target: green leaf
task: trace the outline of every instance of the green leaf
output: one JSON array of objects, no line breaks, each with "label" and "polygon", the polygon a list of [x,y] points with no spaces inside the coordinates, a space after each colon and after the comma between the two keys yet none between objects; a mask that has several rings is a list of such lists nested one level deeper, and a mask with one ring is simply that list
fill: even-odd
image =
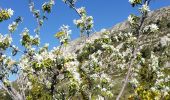
[{"label": "green leaf", "polygon": [[136,5],[137,4],[141,4],[142,2],[142,0],[135,0]]},{"label": "green leaf", "polygon": [[56,38],[58,38],[62,37],[65,33],[62,31],[59,32],[54,35]]}]

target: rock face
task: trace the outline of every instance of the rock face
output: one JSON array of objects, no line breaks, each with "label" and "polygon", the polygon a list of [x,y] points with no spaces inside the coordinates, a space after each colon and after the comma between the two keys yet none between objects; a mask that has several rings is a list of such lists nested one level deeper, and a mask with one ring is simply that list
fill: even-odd
[{"label": "rock face", "polygon": [[[151,12],[148,14],[148,18],[145,20],[145,24],[154,23],[159,25],[160,27],[161,25],[161,30],[159,34],[169,34],[168,36],[170,37],[170,5],[169,7],[165,7]],[[88,40],[93,41],[96,39],[101,37],[101,32],[95,32],[97,33],[93,33],[90,37],[85,39],[86,38],[79,38],[75,40],[70,42],[70,44],[66,47],[64,51],[66,55],[68,51],[73,53],[82,48],[85,44],[86,42],[87,44]],[[121,31],[127,31],[131,28],[130,27],[127,21],[117,24],[111,28],[109,29],[108,29],[111,33],[111,35],[115,34]],[[169,38],[167,37],[163,37],[165,38],[169,41]],[[163,39],[162,43],[163,43],[166,41]],[[160,38],[163,38],[162,36],[157,38],[159,38],[160,41]],[[159,42],[158,40],[157,42]]]}]

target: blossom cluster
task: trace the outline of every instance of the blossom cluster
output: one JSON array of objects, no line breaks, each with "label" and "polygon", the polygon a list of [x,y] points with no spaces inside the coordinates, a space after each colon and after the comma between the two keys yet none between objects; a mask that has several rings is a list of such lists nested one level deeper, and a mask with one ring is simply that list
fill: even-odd
[{"label": "blossom cluster", "polygon": [[93,17],[91,16],[87,16],[86,13],[85,7],[80,7],[82,8],[78,8],[77,11],[80,15],[82,17],[80,19],[76,20],[73,21],[75,25],[79,28],[80,28],[81,32],[84,33],[82,32],[87,32],[88,35],[89,33],[93,27]]},{"label": "blossom cluster", "polygon": [[27,48],[29,48],[33,45],[39,45],[40,41],[40,39],[38,35],[35,35],[35,37],[31,36],[30,37],[29,31],[26,27],[21,34],[22,39],[20,40],[22,45]]},{"label": "blossom cluster", "polygon": [[12,24],[9,24],[8,27],[9,32],[12,33],[17,29],[19,22],[22,22],[22,18],[20,17],[18,17],[14,22],[13,20]]},{"label": "blossom cluster", "polygon": [[12,37],[9,35],[4,35],[0,34],[0,46],[1,50],[5,50],[10,46],[12,41]]},{"label": "blossom cluster", "polygon": [[157,25],[156,24],[153,24],[149,25],[144,28],[144,32],[149,32],[153,33],[158,31],[159,29]]},{"label": "blossom cluster", "polygon": [[129,0],[129,3],[132,4],[141,4],[142,2],[142,0]]},{"label": "blossom cluster", "polygon": [[53,5],[54,5],[54,0],[50,0],[49,2],[45,2],[42,6],[42,10],[45,12],[50,13]]},{"label": "blossom cluster", "polygon": [[146,2],[145,5],[144,3],[140,9],[139,7],[140,12],[144,14],[150,11],[150,9],[148,5],[147,4]]},{"label": "blossom cluster", "polygon": [[139,19],[138,17],[132,14],[128,16],[128,20],[131,25],[133,25],[137,24],[137,23]]},{"label": "blossom cluster", "polygon": [[59,39],[61,44],[68,44],[70,38],[71,30],[70,30],[68,25],[64,25],[60,27],[60,32],[56,33],[55,36],[56,37]]},{"label": "blossom cluster", "polygon": [[2,21],[10,19],[14,12],[11,8],[9,9],[0,9],[0,22],[2,22]]}]

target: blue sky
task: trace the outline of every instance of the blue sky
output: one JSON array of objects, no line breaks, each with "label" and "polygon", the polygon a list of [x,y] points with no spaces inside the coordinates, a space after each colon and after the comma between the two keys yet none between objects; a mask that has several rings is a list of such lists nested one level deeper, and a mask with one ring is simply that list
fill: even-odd
[{"label": "blue sky", "polygon": [[[76,2],[76,7],[78,8],[82,6],[86,7],[88,14],[94,17],[94,23],[95,21],[94,28],[97,30],[95,31],[99,31],[103,28],[110,28],[114,26],[114,25],[127,19],[128,15],[133,13],[134,14],[138,14],[137,8],[132,8],[128,1],[129,0],[78,0],[77,4]],[[48,21],[45,21],[45,22],[41,30],[41,34],[40,35],[42,44],[47,43],[49,43],[51,48],[58,45],[59,44],[58,40],[54,37],[54,35],[58,30],[61,25],[66,24],[64,25],[69,25],[71,30],[72,30],[72,34],[71,35],[72,39],[79,37],[79,31],[73,23],[73,19],[78,19],[79,17],[76,13],[62,2],[62,0],[55,0],[56,2],[55,6],[53,7],[52,12],[48,17]],[[36,28],[37,23],[36,23],[32,13],[30,13],[28,5],[28,0],[0,0],[0,7],[5,8],[10,8],[14,10],[14,16],[9,20],[0,23],[0,33],[5,34],[9,31],[8,30],[7,28],[9,23],[13,23],[11,22],[18,16],[22,16],[24,19],[23,23],[19,25],[18,29],[17,30],[13,35],[13,44],[15,44],[20,47],[21,47],[20,42],[20,34],[25,27],[27,27],[30,31],[31,35],[35,35],[36,34],[32,31]],[[151,10],[153,10],[170,5],[170,0],[153,0],[151,3]],[[34,0],[36,8],[40,10],[41,6],[45,0]],[[15,76],[12,76],[11,79],[15,79]]]},{"label": "blue sky", "polygon": [[[127,19],[128,15],[132,13],[137,14],[138,14],[137,9],[138,8],[132,8],[128,1],[129,0],[77,0],[76,6],[77,8],[82,6],[86,7],[88,14],[88,15],[92,15],[94,18],[95,26],[94,26],[97,31],[101,30],[103,28],[108,28],[112,27],[117,23],[121,22]],[[59,27],[64,24],[69,25],[71,30],[72,30],[72,36],[71,34],[72,39],[79,37],[79,31],[73,23],[73,20],[79,18],[79,16],[71,9],[62,2],[62,0],[55,0],[55,5],[52,10],[52,12],[48,17],[48,21],[46,21],[41,30],[41,36],[40,34],[42,44],[45,43],[50,43],[50,47],[56,46],[59,44],[57,39],[53,36],[58,30]],[[19,35],[26,26],[30,31],[32,35],[36,35],[33,31],[36,26],[36,23],[34,18],[30,12],[29,9],[28,4],[28,0],[0,0],[0,7],[5,8],[12,8],[15,12],[14,11],[14,16],[9,20],[2,23],[0,23],[0,33],[4,34],[8,32],[7,28],[9,23],[11,23],[17,16],[21,16],[24,18],[24,22],[19,26],[17,31],[14,33],[13,38],[14,44],[16,44],[19,46],[20,35]],[[170,0],[152,0],[151,5],[151,10],[153,10],[170,5]],[[40,9],[43,2],[48,0],[33,0],[37,9]]]}]

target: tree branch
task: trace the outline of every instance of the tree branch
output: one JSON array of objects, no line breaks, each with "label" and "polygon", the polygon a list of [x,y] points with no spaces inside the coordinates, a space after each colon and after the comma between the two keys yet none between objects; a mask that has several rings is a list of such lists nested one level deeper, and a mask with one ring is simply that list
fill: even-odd
[{"label": "tree branch", "polygon": [[[139,38],[141,34],[142,27],[146,18],[146,14],[147,16],[146,12],[145,14],[143,14],[141,19],[140,24],[137,30],[137,42],[135,48],[133,48],[133,55],[131,60],[130,61],[129,65],[128,66],[128,70],[127,74],[125,78],[125,81],[120,91],[118,96],[117,96],[116,100],[119,100],[123,93],[126,87],[131,73],[133,64],[135,59],[136,59],[136,55],[138,51],[139,43],[140,39],[139,41]],[[144,3],[145,5],[145,2],[148,6],[151,0],[145,0]]]}]

